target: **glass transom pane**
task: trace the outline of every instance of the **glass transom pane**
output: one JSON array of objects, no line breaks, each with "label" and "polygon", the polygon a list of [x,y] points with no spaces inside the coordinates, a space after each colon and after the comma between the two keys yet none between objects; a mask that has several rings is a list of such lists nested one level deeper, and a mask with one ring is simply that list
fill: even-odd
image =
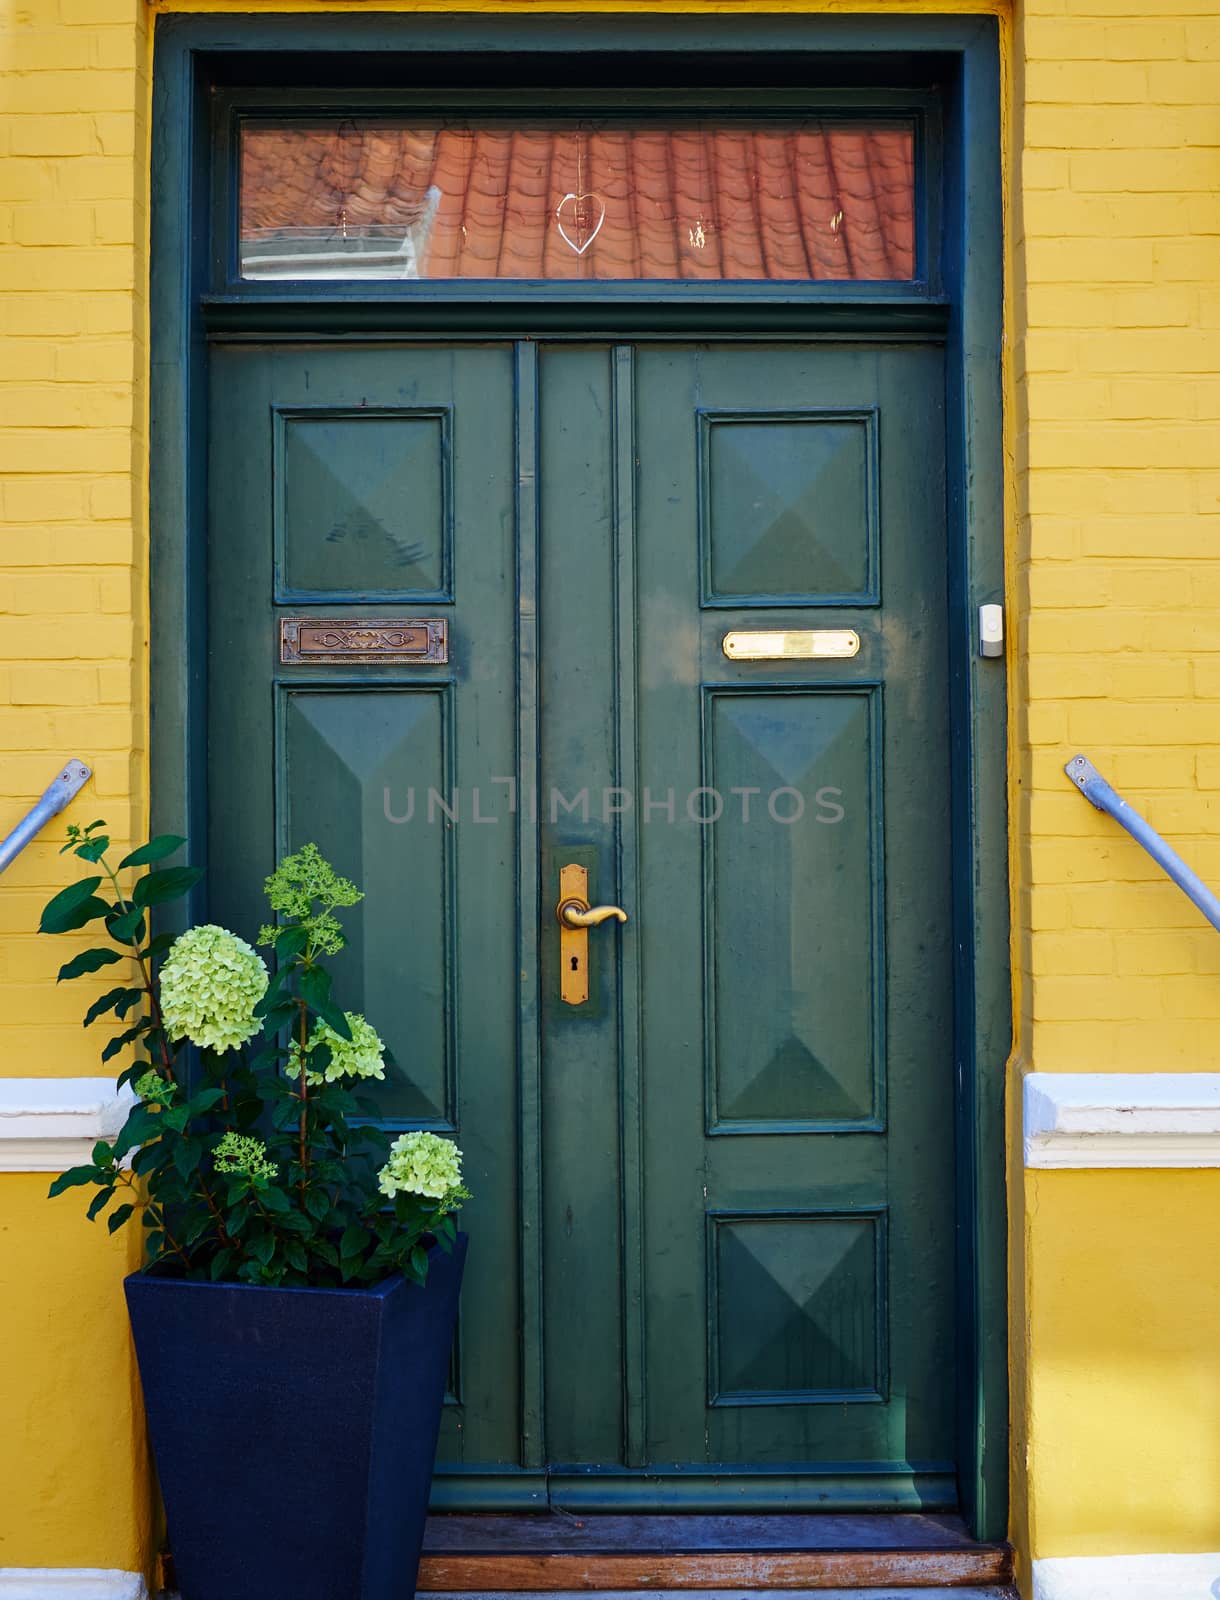
[{"label": "glass transom pane", "polygon": [[240,268],[245,279],[909,280],[915,276],[913,123],[808,119],[631,124],[600,121],[552,125],[348,119],[289,123],[246,122],[241,139]]}]

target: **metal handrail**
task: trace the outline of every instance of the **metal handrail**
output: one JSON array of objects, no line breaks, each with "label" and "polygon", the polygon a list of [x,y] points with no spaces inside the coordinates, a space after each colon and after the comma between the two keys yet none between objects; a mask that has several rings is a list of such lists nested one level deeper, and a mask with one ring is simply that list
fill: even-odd
[{"label": "metal handrail", "polygon": [[11,832],[0,843],[0,873],[4,870],[49,821],[64,810],[92,775],[91,769],[77,758],[71,758],[45,791],[39,800]]},{"label": "metal handrail", "polygon": [[1190,899],[1213,926],[1220,930],[1220,899],[1133,807],[1115,791],[1085,756],[1079,754],[1065,765],[1066,774],[1095,808],[1113,817],[1145,850]]}]

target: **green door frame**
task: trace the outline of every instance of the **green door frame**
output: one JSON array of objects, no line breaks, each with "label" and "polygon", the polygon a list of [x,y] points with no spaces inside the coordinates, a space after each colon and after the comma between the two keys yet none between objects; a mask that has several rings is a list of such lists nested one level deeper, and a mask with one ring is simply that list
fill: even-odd
[{"label": "green door frame", "polygon": [[[1003,662],[979,660],[975,647],[976,607],[1003,598],[1002,281],[999,35],[995,17],[950,16],[392,15],[180,15],[155,18],[151,247],[151,756],[153,824],[188,834],[194,860],[206,865],[206,339],[211,330],[233,337],[510,336],[514,331],[551,336],[882,336],[942,332],[945,336],[953,801],[958,1350],[960,1499],[976,1536],[993,1540],[1006,1534],[1008,1493],[1006,1212],[1003,1084],[1011,1034],[1007,844],[1006,686]],[[509,285],[494,301],[462,284],[413,285],[409,291],[355,285],[233,290],[216,258],[211,221],[227,175],[214,155],[212,112],[217,90],[283,88],[287,95],[320,77],[319,60],[338,98],[364,84],[456,84],[501,94],[533,67],[537,81],[642,82],[687,98],[709,84],[745,85],[765,102],[759,83],[844,100],[857,88],[918,94],[939,85],[943,132],[939,277],[911,285],[718,285],[710,301],[652,285]],[[522,674],[533,681],[532,641],[522,636]],[[206,909],[202,885],[191,916]]]}]

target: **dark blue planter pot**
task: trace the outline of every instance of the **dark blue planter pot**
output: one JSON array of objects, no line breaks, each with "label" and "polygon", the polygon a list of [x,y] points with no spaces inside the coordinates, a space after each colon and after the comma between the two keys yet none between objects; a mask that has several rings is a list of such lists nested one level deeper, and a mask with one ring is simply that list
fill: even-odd
[{"label": "dark blue planter pot", "polygon": [[181,1600],[411,1600],[415,1586],[467,1241],[461,1234],[452,1254],[433,1248],[426,1288],[395,1277],[371,1289],[266,1288],[131,1275],[125,1286]]}]

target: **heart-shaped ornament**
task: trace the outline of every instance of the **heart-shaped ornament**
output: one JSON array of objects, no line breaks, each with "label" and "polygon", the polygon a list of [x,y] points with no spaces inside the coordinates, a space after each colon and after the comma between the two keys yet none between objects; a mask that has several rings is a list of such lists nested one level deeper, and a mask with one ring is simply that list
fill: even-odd
[{"label": "heart-shaped ornament", "polygon": [[[601,230],[605,220],[606,210],[604,203],[597,194],[568,192],[556,208],[557,229],[561,237],[577,256],[583,256],[594,242]],[[577,236],[584,234],[591,226],[591,232],[579,245],[568,230],[569,225]],[[596,222],[591,221],[595,214]]]}]

